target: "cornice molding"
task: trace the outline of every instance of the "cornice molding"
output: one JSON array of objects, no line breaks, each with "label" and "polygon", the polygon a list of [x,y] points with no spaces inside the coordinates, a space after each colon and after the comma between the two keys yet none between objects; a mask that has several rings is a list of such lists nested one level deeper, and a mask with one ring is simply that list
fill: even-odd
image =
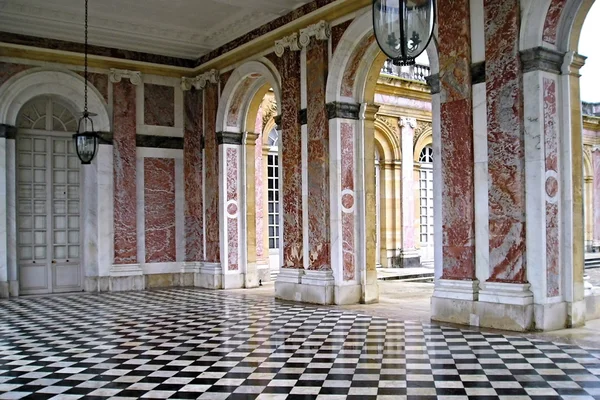
[{"label": "cornice molding", "polygon": [[357,103],[336,102],[332,102],[326,104],[328,119],[332,119],[337,118],[359,120],[361,106]]},{"label": "cornice molding", "polygon": [[558,74],[561,74],[561,68],[565,57],[565,53],[560,52],[543,47],[534,48],[521,51],[520,56],[523,67],[523,73],[537,71],[541,71]]},{"label": "cornice molding", "polygon": [[141,85],[142,81],[141,71],[134,71],[121,69],[111,68],[109,71],[109,81],[113,83],[119,83],[124,78],[130,80],[131,84],[136,85]]},{"label": "cornice molding", "polygon": [[189,91],[193,87],[197,90],[202,90],[206,87],[207,83],[217,84],[220,78],[219,71],[214,69],[199,75],[195,77],[181,77],[181,89],[184,91]]},{"label": "cornice molding", "polygon": [[299,43],[301,47],[307,47],[310,43],[311,38],[313,37],[317,40],[323,41],[329,39],[331,35],[331,29],[330,24],[326,21],[322,20],[317,23],[310,25],[304,29],[300,29],[299,34]]},{"label": "cornice molding", "polygon": [[396,96],[421,101],[431,102],[431,98],[430,87],[425,83],[421,83],[413,81],[404,80],[399,78],[384,76],[379,76],[375,91],[377,95],[380,94]]},{"label": "cornice molding", "polygon": [[224,132],[217,132],[217,139],[218,145],[223,145],[227,144],[236,145],[241,145],[243,142],[243,133],[223,131]]},{"label": "cornice molding", "polygon": [[584,129],[590,130],[593,131],[600,132],[600,117],[591,116],[587,115],[583,115],[582,117],[583,121],[583,125]]}]

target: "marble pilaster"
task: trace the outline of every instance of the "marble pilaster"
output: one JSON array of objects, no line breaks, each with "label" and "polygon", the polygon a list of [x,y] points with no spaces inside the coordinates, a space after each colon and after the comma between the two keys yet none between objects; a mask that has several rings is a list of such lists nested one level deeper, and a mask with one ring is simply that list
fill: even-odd
[{"label": "marble pilaster", "polygon": [[401,182],[402,188],[402,205],[401,209],[402,217],[402,238],[401,253],[402,267],[407,268],[416,267],[420,267],[420,255],[416,248],[415,233],[415,202],[413,145],[414,132],[417,123],[416,119],[403,117],[400,119],[401,137],[402,165],[402,178]]},{"label": "marble pilaster", "polygon": [[216,127],[216,121],[219,93],[218,85],[213,83],[208,83],[204,90],[204,136],[205,148],[204,152],[205,158],[205,196],[204,200],[205,220],[205,260],[210,263],[216,264],[221,263],[221,256],[219,222],[219,214],[226,211],[220,209],[219,202],[219,156]]},{"label": "marble pilaster", "polygon": [[594,227],[593,234],[593,242],[592,246],[596,251],[600,251],[600,145],[595,145],[592,151],[593,173],[594,178],[593,183],[593,223]]},{"label": "marble pilaster", "polygon": [[[136,86],[141,83],[140,74],[132,71],[111,70],[110,79],[113,85],[113,130],[114,180],[114,261],[109,275],[118,277],[140,276],[142,273],[138,263],[137,250],[137,220],[136,177],[137,172],[136,147]],[[130,289],[128,281],[121,284],[116,282],[114,287],[124,290]],[[140,282],[133,282],[132,286],[140,289]]]}]

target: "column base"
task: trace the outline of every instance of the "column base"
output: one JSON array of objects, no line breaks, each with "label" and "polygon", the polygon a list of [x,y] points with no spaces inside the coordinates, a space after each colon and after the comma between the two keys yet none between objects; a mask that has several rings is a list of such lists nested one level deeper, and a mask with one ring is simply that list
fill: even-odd
[{"label": "column base", "polygon": [[109,291],[122,291],[143,290],[145,287],[145,278],[139,264],[114,264],[109,271]]},{"label": "column base", "polygon": [[560,303],[540,304],[535,304],[534,308],[535,322],[535,329],[545,331],[564,329],[569,327],[568,304],[565,302],[558,302]]},{"label": "column base", "polygon": [[334,288],[335,282],[332,270],[317,271],[319,270],[306,270],[304,275],[302,277],[302,302],[326,305],[334,304]]},{"label": "column base", "polygon": [[399,256],[399,268],[417,268],[421,267],[421,258],[420,254],[417,249],[401,249]]},{"label": "column base", "polygon": [[[227,273],[223,275],[223,289],[237,289],[245,287],[245,274],[241,273]],[[255,285],[258,286],[258,283]]]},{"label": "column base", "polygon": [[247,263],[246,273],[242,275],[244,275],[244,279],[243,283],[245,288],[255,288],[259,286],[259,278],[258,267],[256,263]]},{"label": "column base", "polygon": [[17,280],[11,280],[13,281],[9,281],[9,295],[12,297],[18,297],[19,295],[19,287],[20,289],[19,281]]},{"label": "column base", "polygon": [[10,296],[9,282],[5,281],[1,282],[0,283],[0,298],[9,298]]},{"label": "column base", "polygon": [[345,285],[343,286],[334,286],[334,297],[336,305],[341,305],[356,304],[361,302],[362,289],[361,285]]},{"label": "column base", "polygon": [[301,268],[295,269],[282,267],[275,282],[275,298],[277,299],[302,302],[302,285],[301,283],[305,270]]},{"label": "column base", "polygon": [[259,281],[263,284],[269,282],[271,282],[271,278],[270,269],[268,262],[260,262],[260,260],[257,264],[257,272]]},{"label": "column base", "polygon": [[458,280],[440,279],[435,282],[435,286],[433,296],[435,298],[439,298],[463,300],[474,301],[478,300],[479,290],[479,280]]},{"label": "column base", "polygon": [[195,273],[194,282],[194,286],[209,289],[223,289],[223,281],[222,268],[220,263],[203,262],[199,268],[199,272]]},{"label": "column base", "polygon": [[[583,325],[585,321],[581,322],[581,310],[584,309],[584,320],[600,319],[600,288],[595,288],[591,290],[591,294],[586,296],[584,301],[576,303],[570,309],[574,310],[572,319],[575,322],[579,322]],[[583,307],[578,303],[584,303]]]}]

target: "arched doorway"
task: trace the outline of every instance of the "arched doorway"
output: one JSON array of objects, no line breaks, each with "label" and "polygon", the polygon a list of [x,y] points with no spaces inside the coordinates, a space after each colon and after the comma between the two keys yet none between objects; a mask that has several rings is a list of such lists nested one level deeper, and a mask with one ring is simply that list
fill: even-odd
[{"label": "arched doorway", "polygon": [[83,290],[83,277],[81,259],[81,208],[80,163],[75,151],[71,136],[77,129],[77,117],[67,104],[52,96],[38,96],[23,106],[17,119],[16,161],[17,195],[17,253],[20,289],[21,294],[57,293]]}]

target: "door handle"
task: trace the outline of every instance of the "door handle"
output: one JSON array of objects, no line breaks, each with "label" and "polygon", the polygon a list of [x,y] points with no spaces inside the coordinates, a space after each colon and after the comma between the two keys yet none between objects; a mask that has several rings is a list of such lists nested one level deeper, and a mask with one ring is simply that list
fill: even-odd
[{"label": "door handle", "polygon": [[56,264],[56,260],[52,260],[52,264]]}]

